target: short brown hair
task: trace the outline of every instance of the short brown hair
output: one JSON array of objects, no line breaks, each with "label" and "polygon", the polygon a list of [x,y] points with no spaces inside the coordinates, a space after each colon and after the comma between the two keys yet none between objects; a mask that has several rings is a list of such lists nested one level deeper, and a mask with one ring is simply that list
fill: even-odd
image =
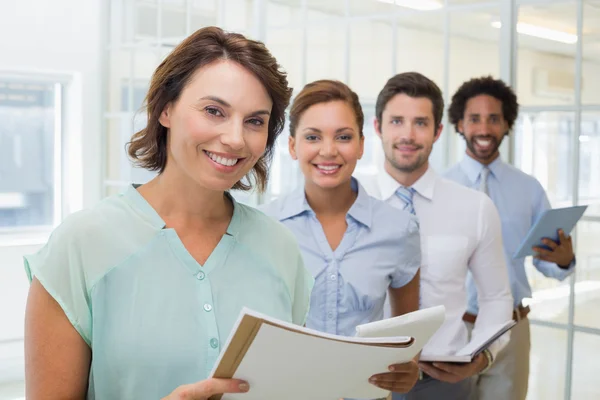
[{"label": "short brown hair", "polygon": [[509,130],[513,127],[518,115],[519,106],[516,95],[510,86],[501,80],[495,79],[491,76],[486,76],[478,78],[474,78],[462,84],[455,94],[453,95],[451,103],[448,110],[450,123],[454,125],[458,133],[458,124],[464,117],[467,102],[472,98],[481,95],[488,95],[497,99],[502,103],[502,107],[503,117],[507,122]]},{"label": "short brown hair", "polygon": [[444,110],[444,102],[441,90],[433,81],[421,74],[416,72],[406,72],[394,76],[388,80],[383,89],[379,93],[376,104],[376,117],[379,123],[381,123],[383,111],[390,100],[398,94],[405,94],[411,97],[416,98],[423,97],[429,99],[432,103],[435,124],[436,128],[441,124]]},{"label": "short brown hair", "polygon": [[290,112],[290,136],[295,136],[297,126],[302,115],[307,109],[316,104],[334,101],[342,101],[350,105],[355,115],[357,125],[359,129],[359,133],[362,138],[363,134],[364,116],[359,100],[358,95],[345,84],[336,80],[319,80],[314,82],[307,84],[295,98],[292,104]]},{"label": "short brown hair", "polygon": [[[157,68],[153,75],[145,101],[148,119],[147,126],[133,135],[128,145],[128,153],[136,165],[152,171],[164,172],[167,160],[167,129],[160,124],[159,118],[167,104],[177,101],[181,93],[196,71],[200,68],[218,60],[233,60],[254,74],[265,87],[272,100],[272,108],[268,128],[268,136],[265,152],[248,175],[253,175],[260,192],[265,189],[268,177],[268,166],[272,158],[275,142],[285,124],[285,111],[289,103],[292,91],[288,86],[286,74],[282,72],[276,60],[261,42],[250,40],[240,34],[226,32],[216,27],[207,27],[198,30],[187,38],[172,51]],[[253,187],[239,180],[232,189],[249,190]]]}]

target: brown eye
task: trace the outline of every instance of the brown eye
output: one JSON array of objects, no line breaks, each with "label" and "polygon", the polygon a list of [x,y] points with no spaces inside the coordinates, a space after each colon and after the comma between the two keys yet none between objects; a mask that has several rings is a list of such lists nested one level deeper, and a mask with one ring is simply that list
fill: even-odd
[{"label": "brown eye", "polygon": [[258,118],[255,118],[248,120],[248,124],[249,123],[256,126],[262,126],[264,125],[264,121],[262,119]]},{"label": "brown eye", "polygon": [[213,116],[217,116],[219,117],[223,116],[223,115],[219,109],[214,107],[210,107],[210,106],[204,109],[206,113],[207,113]]}]

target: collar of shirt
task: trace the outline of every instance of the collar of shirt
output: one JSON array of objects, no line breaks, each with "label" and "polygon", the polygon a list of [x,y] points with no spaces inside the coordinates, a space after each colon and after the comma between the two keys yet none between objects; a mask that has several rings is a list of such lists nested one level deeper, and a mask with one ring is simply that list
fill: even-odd
[{"label": "collar of shirt", "polygon": [[[155,209],[154,209],[140,193],[137,188],[142,185],[137,184],[133,184],[128,186],[122,194],[123,197],[128,204],[134,209],[136,213],[149,223],[153,227],[159,230],[167,228],[166,224]],[[233,205],[233,215],[227,229],[226,233],[231,236],[236,236],[239,230],[240,218],[239,207],[232,195],[226,191],[225,194],[231,201]]]},{"label": "collar of shirt", "polygon": [[[461,168],[467,176],[470,182],[475,185],[484,167],[484,165],[479,162],[468,155],[465,156],[460,163]],[[488,165],[488,167],[490,170],[490,175],[494,176],[496,179],[500,179],[505,165],[500,156],[498,158]]]},{"label": "collar of shirt", "polygon": [[[358,222],[370,229],[372,222],[372,212],[371,214],[372,203],[371,198],[356,179],[352,176],[351,181],[352,190],[357,193],[357,198],[349,210],[348,215]],[[279,216],[280,221],[308,212],[313,212],[306,199],[304,187],[302,186],[292,192],[287,199]]]},{"label": "collar of shirt", "polygon": [[[432,200],[437,176],[436,172],[430,166],[427,170],[424,175],[419,178],[412,186],[418,195],[428,200]],[[377,178],[382,200],[386,201],[395,194],[396,190],[401,186],[393,177],[386,172],[378,174]]]}]

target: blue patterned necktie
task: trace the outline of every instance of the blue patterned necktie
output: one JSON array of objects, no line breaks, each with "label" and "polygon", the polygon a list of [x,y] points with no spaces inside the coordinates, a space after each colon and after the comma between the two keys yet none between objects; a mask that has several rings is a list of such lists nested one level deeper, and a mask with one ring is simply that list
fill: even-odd
[{"label": "blue patterned necktie", "polygon": [[413,203],[413,198],[415,191],[413,188],[408,188],[401,186],[394,193],[405,203],[404,209],[414,215],[416,215]]}]

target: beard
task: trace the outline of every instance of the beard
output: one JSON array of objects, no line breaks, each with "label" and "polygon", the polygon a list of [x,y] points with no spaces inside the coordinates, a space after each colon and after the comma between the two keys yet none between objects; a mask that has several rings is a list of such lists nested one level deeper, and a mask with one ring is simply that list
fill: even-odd
[{"label": "beard", "polygon": [[399,142],[401,143],[394,144],[393,148],[398,145],[410,145],[416,147],[418,152],[417,156],[412,160],[404,160],[396,158],[393,149],[385,152],[385,156],[388,162],[397,170],[406,173],[411,173],[417,170],[423,166],[428,160],[429,155],[432,149],[430,148],[424,150],[424,146],[418,145],[412,142]]}]

